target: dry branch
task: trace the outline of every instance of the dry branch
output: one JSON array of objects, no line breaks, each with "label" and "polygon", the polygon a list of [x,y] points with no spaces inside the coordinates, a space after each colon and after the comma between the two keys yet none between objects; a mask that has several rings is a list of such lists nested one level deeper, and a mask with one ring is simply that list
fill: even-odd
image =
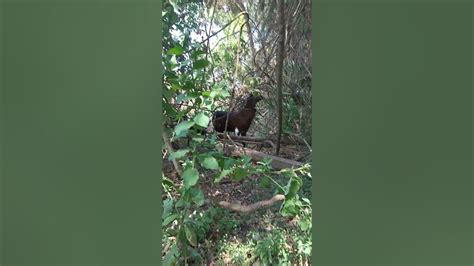
[{"label": "dry branch", "polygon": [[[167,134],[165,129],[163,129],[162,136],[163,140],[167,150],[171,155],[174,151],[169,138]],[[182,177],[182,171],[176,159],[173,159],[172,162],[174,166],[175,169],[180,177]]]},{"label": "dry branch", "polygon": [[273,205],[277,202],[279,201],[283,201],[285,199],[285,195],[278,194],[274,196],[271,199],[257,202],[250,205],[242,205],[235,203],[231,203],[224,201],[220,201],[219,204],[221,207],[229,209],[235,211],[239,212],[248,213],[252,212],[256,210],[272,206]]}]

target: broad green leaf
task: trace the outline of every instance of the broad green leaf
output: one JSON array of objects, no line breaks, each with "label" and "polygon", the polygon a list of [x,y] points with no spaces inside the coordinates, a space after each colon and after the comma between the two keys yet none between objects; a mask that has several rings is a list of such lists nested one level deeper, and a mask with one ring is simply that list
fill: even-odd
[{"label": "broad green leaf", "polygon": [[176,208],[182,208],[184,207],[186,202],[185,202],[182,198],[178,200],[175,205]]},{"label": "broad green leaf", "polygon": [[200,59],[195,61],[194,61],[193,65],[193,69],[198,70],[196,69],[201,69],[207,67],[209,65],[209,61],[205,59]]},{"label": "broad green leaf", "polygon": [[198,125],[202,127],[207,127],[209,123],[210,120],[208,116],[205,114],[201,112],[194,117],[194,122]]},{"label": "broad green leaf", "polygon": [[294,216],[298,214],[298,210],[297,201],[299,201],[294,198],[286,200],[285,201],[284,205],[281,211],[282,215],[286,217],[287,216]]},{"label": "broad green leaf", "polygon": [[203,191],[197,188],[193,188],[192,193],[192,198],[193,202],[197,204],[198,206],[202,206],[204,203],[204,195]]},{"label": "broad green leaf", "polygon": [[186,238],[193,247],[196,247],[197,245],[197,239],[196,234],[193,228],[189,225],[185,224],[184,226],[185,228]]},{"label": "broad green leaf", "polygon": [[167,54],[170,55],[176,55],[178,56],[183,54],[184,52],[183,48],[178,45],[175,46],[169,50],[168,50]]},{"label": "broad green leaf", "polygon": [[222,171],[215,179],[214,183],[218,183],[219,182],[226,176],[232,173],[233,170],[231,169],[226,169]]},{"label": "broad green leaf", "polygon": [[167,217],[172,212],[173,204],[174,203],[172,199],[166,199],[163,203],[163,212],[162,217]]},{"label": "broad green leaf", "polygon": [[210,156],[207,156],[202,162],[202,166],[207,169],[214,170],[220,169],[217,161],[214,157]]},{"label": "broad green leaf", "polygon": [[184,121],[180,123],[175,127],[174,131],[176,135],[177,138],[186,136],[187,133],[190,127],[191,128],[195,123],[192,121]]},{"label": "broad green leaf", "polygon": [[264,187],[268,187],[271,183],[270,179],[266,176],[262,176],[261,178],[260,176],[259,182],[260,186]]},{"label": "broad green leaf", "polygon": [[311,226],[311,222],[307,220],[301,220],[300,222],[299,220],[299,225],[301,230],[304,231],[308,230]]},{"label": "broad green leaf", "polygon": [[178,150],[170,154],[168,159],[170,160],[168,161],[172,161],[172,160],[181,158],[185,156],[189,151],[189,149],[182,149]]},{"label": "broad green leaf", "polygon": [[224,167],[222,168],[229,169],[233,166],[235,165],[235,159],[231,158],[226,158],[224,162]]},{"label": "broad green leaf", "polygon": [[286,194],[285,192],[287,198],[291,198],[295,196],[302,185],[302,180],[297,175],[293,174],[286,188]]},{"label": "broad green leaf", "polygon": [[197,169],[193,168],[190,168],[183,172],[184,185],[186,189],[191,187],[195,185],[197,182],[199,178],[199,173]]},{"label": "broad green leaf", "polygon": [[302,202],[303,201],[308,204],[311,205],[311,203],[309,199],[307,198],[302,198]]},{"label": "broad green leaf", "polygon": [[248,173],[245,169],[241,168],[236,168],[234,172],[233,178],[231,178],[235,181],[239,181],[241,180],[248,175]]},{"label": "broad green leaf", "polygon": [[165,218],[164,219],[162,225],[162,226],[166,226],[172,222],[180,216],[177,214],[173,214],[169,216],[168,216]]},{"label": "broad green leaf", "polygon": [[177,259],[179,256],[179,251],[176,245],[176,244],[177,243],[173,244],[169,251],[166,254],[163,259],[163,265],[166,266],[171,266],[176,265]]}]

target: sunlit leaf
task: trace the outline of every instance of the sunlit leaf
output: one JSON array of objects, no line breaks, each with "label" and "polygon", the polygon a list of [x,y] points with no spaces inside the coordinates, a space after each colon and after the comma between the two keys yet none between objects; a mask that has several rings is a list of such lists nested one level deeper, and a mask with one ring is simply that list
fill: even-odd
[{"label": "sunlit leaf", "polygon": [[178,45],[175,46],[169,50],[168,50],[167,54],[170,55],[176,55],[178,56],[183,54],[184,52],[183,48]]},{"label": "sunlit leaf", "polygon": [[194,118],[194,122],[198,125],[202,127],[207,127],[209,123],[210,119],[207,115],[201,112],[202,113],[198,113]]},{"label": "sunlit leaf", "polygon": [[175,127],[174,131],[176,135],[177,138],[182,137],[186,136],[186,135],[188,131],[195,123],[192,121],[184,121],[180,123]]},{"label": "sunlit leaf", "polygon": [[203,160],[202,165],[204,168],[212,170],[216,170],[220,168],[219,167],[217,160],[213,157],[211,156],[208,156]]},{"label": "sunlit leaf", "polygon": [[181,158],[185,156],[189,151],[189,149],[182,149],[178,150],[170,154],[168,159],[171,161],[172,160]]}]

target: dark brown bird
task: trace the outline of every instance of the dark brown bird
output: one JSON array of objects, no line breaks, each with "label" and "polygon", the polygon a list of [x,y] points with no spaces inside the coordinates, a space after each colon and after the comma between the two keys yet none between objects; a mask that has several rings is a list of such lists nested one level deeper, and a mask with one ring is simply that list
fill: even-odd
[{"label": "dark brown bird", "polygon": [[[244,108],[238,111],[230,112],[228,116],[228,122],[227,126],[226,131],[234,132],[238,129],[238,135],[245,136],[255,116],[256,112],[256,104],[263,99],[261,96],[255,96],[251,94],[247,97]],[[213,116],[213,126],[217,132],[224,132],[227,116],[228,112],[222,111],[216,111]]]}]

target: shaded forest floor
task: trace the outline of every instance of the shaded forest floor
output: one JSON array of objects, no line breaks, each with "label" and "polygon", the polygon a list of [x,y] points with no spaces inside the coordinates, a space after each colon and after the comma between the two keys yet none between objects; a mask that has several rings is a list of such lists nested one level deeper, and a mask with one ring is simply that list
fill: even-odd
[{"label": "shaded forest floor", "polygon": [[[272,184],[266,187],[259,184],[259,176],[255,174],[249,176],[237,182],[225,178],[219,183],[214,183],[215,173],[204,170],[199,182],[199,187],[204,192],[205,204],[194,211],[196,223],[201,228],[203,238],[197,249],[202,260],[197,264],[206,265],[259,265],[259,259],[263,256],[270,256],[264,260],[272,259],[271,256],[279,256],[283,257],[275,261],[289,260],[292,265],[308,265],[306,259],[301,257],[296,249],[305,247],[311,237],[310,233],[300,230],[300,217],[294,218],[283,217],[279,212],[280,202],[268,208],[255,211],[249,214],[234,212],[218,206],[217,202],[222,201],[247,205],[260,201],[270,199],[276,190],[276,186]],[[163,160],[163,174],[176,184],[180,185],[181,181],[169,160]],[[280,157],[291,159],[301,156],[301,148],[294,146],[282,146]],[[303,177],[303,185],[299,193],[300,197],[311,199],[311,179]],[[275,179],[280,185],[288,182],[287,178],[279,176]],[[173,239],[166,239],[163,243],[163,252],[170,245]],[[272,154],[271,149],[262,148],[262,152]],[[173,198],[179,197],[178,195],[171,192]],[[307,215],[311,220],[311,208]],[[248,148],[253,148],[251,144]]]}]

